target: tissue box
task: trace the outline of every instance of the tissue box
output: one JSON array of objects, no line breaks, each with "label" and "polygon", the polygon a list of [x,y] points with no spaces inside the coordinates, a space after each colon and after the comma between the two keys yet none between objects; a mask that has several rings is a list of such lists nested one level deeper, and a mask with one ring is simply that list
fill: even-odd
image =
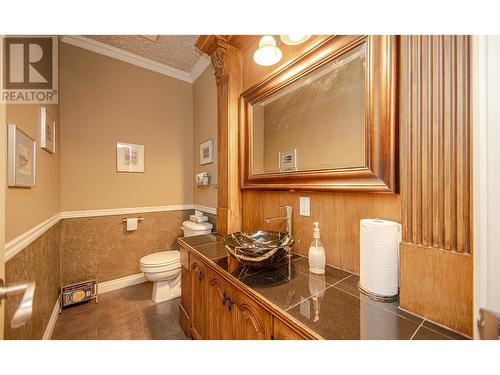
[{"label": "tissue box", "polygon": [[206,222],[208,221],[208,217],[206,216],[190,215],[190,221],[197,223],[201,223]]}]

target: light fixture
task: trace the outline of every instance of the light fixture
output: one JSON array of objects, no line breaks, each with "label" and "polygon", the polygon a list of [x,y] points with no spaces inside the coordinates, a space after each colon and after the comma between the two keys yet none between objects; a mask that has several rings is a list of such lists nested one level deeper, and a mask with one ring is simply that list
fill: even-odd
[{"label": "light fixture", "polygon": [[281,38],[282,42],[288,45],[297,45],[302,43],[309,39],[312,35],[298,34],[290,34],[288,35],[280,35],[280,40]]},{"label": "light fixture", "polygon": [[259,42],[259,47],[254,53],[253,58],[255,62],[259,65],[264,66],[270,66],[275,64],[281,60],[282,54],[281,50],[276,47],[276,42],[274,38],[270,35],[266,35],[261,38]]}]

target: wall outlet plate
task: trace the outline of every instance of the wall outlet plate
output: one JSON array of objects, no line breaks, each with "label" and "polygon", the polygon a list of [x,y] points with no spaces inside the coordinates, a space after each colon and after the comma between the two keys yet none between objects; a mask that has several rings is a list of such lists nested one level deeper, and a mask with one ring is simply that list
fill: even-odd
[{"label": "wall outlet plate", "polygon": [[300,197],[300,215],[303,216],[310,216],[310,197]]}]

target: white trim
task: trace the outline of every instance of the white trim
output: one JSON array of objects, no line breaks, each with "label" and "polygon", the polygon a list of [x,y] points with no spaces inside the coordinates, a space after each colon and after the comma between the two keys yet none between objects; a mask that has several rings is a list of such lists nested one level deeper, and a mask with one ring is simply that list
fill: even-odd
[{"label": "white trim", "polygon": [[73,218],[96,217],[102,216],[123,215],[142,213],[162,212],[167,211],[174,211],[194,209],[194,204],[186,204],[184,205],[176,205],[158,206],[140,207],[124,208],[102,209],[94,210],[72,211],[61,212],[61,218],[64,219]]},{"label": "white trim", "polygon": [[192,77],[190,73],[169,66],[135,54],[86,37],[74,35],[76,36],[64,36],[61,41],[102,55],[103,55],[149,70],[168,76],[190,83],[193,83]]},{"label": "white trim", "polygon": [[500,312],[500,295],[498,291],[500,284],[500,234],[498,230],[498,221],[500,217],[500,199],[498,195],[500,188],[500,177],[498,173],[500,166],[500,153],[498,149],[498,143],[500,139],[500,111],[498,104],[500,97],[500,74],[497,70],[500,59],[500,36],[474,36],[472,48],[472,71],[473,125],[472,140],[473,226],[473,247],[474,265],[473,278],[474,282],[473,315],[474,338],[478,338],[477,321],[479,313],[479,308],[486,308],[490,310]]},{"label": "white trim", "polygon": [[192,82],[194,83],[197,79],[206,69],[210,64],[211,62],[210,58],[206,55],[204,53],[198,60],[191,70],[190,74]]},{"label": "white trim", "polygon": [[5,253],[4,258],[6,262],[12,258],[30,244],[54,225],[61,219],[61,213],[57,213],[57,214],[34,227],[12,240],[5,244]]},{"label": "white trim", "polygon": [[60,305],[60,294],[57,299],[51,315],[42,338],[44,340],[50,340],[52,336],[53,331],[59,315]]},{"label": "white trim", "polygon": [[217,213],[217,209],[212,207],[205,206],[194,204],[193,207],[196,211],[197,210],[214,215],[218,214]]},{"label": "white trim", "polygon": [[72,211],[61,212],[32,228],[9,242],[5,244],[5,253],[4,258],[5,262],[11,259],[54,225],[62,219],[94,217],[118,215],[124,215],[145,213],[164,212],[170,211],[189,210],[195,209],[215,215],[218,213],[215,208],[192,204],[186,204],[182,205],[176,205],[156,206],[142,207],[122,208],[104,209],[94,210]]},{"label": "white trim", "polygon": [[111,291],[142,283],[147,281],[143,273],[132,275],[120,278],[99,283],[98,286],[98,294],[102,294]]}]

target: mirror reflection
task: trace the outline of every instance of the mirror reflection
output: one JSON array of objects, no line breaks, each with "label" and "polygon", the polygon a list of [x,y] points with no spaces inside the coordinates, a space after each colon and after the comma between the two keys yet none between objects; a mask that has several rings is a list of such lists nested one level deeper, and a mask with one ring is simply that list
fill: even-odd
[{"label": "mirror reflection", "polygon": [[363,44],[333,60],[290,85],[276,92],[250,107],[251,125],[250,135],[251,171],[252,175],[327,169],[362,167],[366,165],[365,154],[366,147],[365,112],[365,45]]}]

